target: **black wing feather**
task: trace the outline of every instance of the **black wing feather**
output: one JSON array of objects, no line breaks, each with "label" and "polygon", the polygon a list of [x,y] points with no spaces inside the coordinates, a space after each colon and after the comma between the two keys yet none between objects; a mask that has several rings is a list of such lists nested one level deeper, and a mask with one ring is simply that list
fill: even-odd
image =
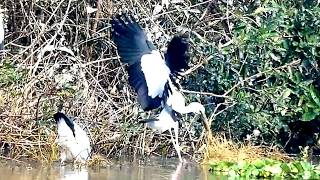
[{"label": "black wing feather", "polygon": [[189,68],[188,67],[188,62],[189,58],[188,51],[189,45],[185,38],[174,36],[170,42],[169,42],[166,54],[165,53],[165,58],[167,66],[169,67],[172,75],[176,76],[185,69]]},{"label": "black wing feather", "polygon": [[156,50],[152,42],[148,41],[147,37],[140,25],[135,21],[133,17],[129,17],[126,15],[118,15],[113,18],[111,22],[113,31],[112,32],[112,36],[113,40],[117,47],[119,55],[124,63],[131,65],[141,60],[141,57],[145,54],[150,54],[152,50]]},{"label": "black wing feather", "polygon": [[118,15],[112,18],[112,36],[113,40],[117,47],[118,53],[121,57],[121,61],[129,64],[127,71],[129,76],[129,83],[135,90],[138,96],[138,101],[141,106],[143,110],[148,111],[157,108],[161,105],[161,98],[157,97],[153,98],[148,95],[148,89],[145,78],[144,74],[141,69],[141,57],[146,54],[151,54],[152,50],[156,50],[152,42],[148,41],[147,37],[145,33],[139,24],[135,21],[133,17],[129,17],[126,15]]}]

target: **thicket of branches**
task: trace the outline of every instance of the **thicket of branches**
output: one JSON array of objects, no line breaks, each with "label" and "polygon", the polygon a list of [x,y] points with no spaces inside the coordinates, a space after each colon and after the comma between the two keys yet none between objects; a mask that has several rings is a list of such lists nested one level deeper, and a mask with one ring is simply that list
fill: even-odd
[{"label": "thicket of branches", "polygon": [[[110,36],[110,19],[115,13],[125,12],[133,14],[143,27],[153,35],[154,42],[160,49],[164,48],[172,36],[181,32],[188,31],[189,26],[195,23],[200,19],[208,20],[211,13],[206,11],[211,2],[189,2],[173,3],[159,11],[161,3],[136,1],[99,1],[100,5],[96,2],[80,1],[14,1],[6,0],[0,7],[5,10],[6,37],[5,42],[6,55],[2,62],[0,75],[1,95],[0,107],[1,113],[1,144],[4,150],[9,147],[9,157],[17,159],[25,156],[45,160],[54,159],[54,149],[55,125],[52,116],[57,110],[59,105],[63,101],[63,110],[69,115],[75,117],[90,134],[94,152],[113,156],[128,154],[165,152],[171,154],[171,148],[168,138],[144,129],[143,125],[137,123],[139,119],[150,115],[141,111],[136,101],[134,93],[127,83],[127,77],[125,67],[121,65]],[[197,151],[199,136],[190,123],[180,132],[185,153]],[[201,53],[191,59],[196,63],[201,62]],[[193,42],[191,46],[197,46]]]}]

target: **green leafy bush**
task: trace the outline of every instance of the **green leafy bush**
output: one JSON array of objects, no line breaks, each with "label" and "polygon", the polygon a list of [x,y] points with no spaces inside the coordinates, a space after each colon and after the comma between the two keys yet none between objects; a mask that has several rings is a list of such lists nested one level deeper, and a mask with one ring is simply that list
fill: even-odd
[{"label": "green leafy bush", "polygon": [[291,122],[300,121],[311,121],[320,117],[320,45],[320,6],[316,3],[312,4],[313,1],[261,1],[261,4],[253,3],[242,8],[240,2],[235,9],[233,17],[228,23],[233,25],[229,35],[233,36],[227,45],[218,47],[214,44],[202,44],[201,47],[206,49],[207,55],[213,57],[205,64],[204,69],[198,69],[195,77],[191,78],[185,83],[194,90],[226,95],[230,98],[213,97],[205,99],[209,105],[208,111],[212,112],[219,103],[223,105],[218,108],[222,112],[216,116],[213,126],[214,131],[221,131],[230,132],[233,137],[243,139],[255,129],[259,129],[262,133],[262,141],[270,143],[277,138],[279,130]]}]

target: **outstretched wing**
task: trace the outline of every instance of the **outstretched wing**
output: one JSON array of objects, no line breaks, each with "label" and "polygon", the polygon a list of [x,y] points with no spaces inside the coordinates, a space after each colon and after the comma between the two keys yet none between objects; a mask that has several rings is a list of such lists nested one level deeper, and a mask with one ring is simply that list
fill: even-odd
[{"label": "outstretched wing", "polygon": [[111,22],[112,26],[112,36],[113,40],[117,47],[117,49],[122,61],[131,65],[135,63],[140,61],[142,56],[146,54],[150,54],[155,48],[153,44],[147,38],[145,33],[141,27],[133,18],[126,15],[118,15],[113,18]]},{"label": "outstretched wing", "polygon": [[180,74],[179,73],[188,68],[188,62],[189,58],[188,51],[189,45],[186,39],[181,37],[176,36],[172,38],[172,39],[169,43],[167,49],[167,51],[165,55],[165,60],[167,65],[170,69],[172,75],[176,76]]},{"label": "outstretched wing", "polygon": [[140,63],[136,63],[131,65],[130,65],[127,70],[128,70],[129,78],[129,83],[135,90],[137,94],[138,98],[138,102],[141,106],[144,111],[147,111],[158,108],[161,104],[162,99],[158,96],[152,97],[149,92],[150,92],[150,89],[148,88],[144,73],[142,72]]},{"label": "outstretched wing", "polygon": [[169,78],[170,70],[167,66],[161,55],[155,48],[153,44],[147,38],[145,33],[141,27],[133,18],[126,15],[116,15],[112,20],[112,26],[113,30],[112,32],[113,40],[117,47],[118,52],[121,58],[121,61],[129,64],[128,70],[129,80],[130,85],[134,88],[138,95],[138,101],[141,106],[144,110],[149,110],[154,109],[160,106],[165,90],[165,86]]}]

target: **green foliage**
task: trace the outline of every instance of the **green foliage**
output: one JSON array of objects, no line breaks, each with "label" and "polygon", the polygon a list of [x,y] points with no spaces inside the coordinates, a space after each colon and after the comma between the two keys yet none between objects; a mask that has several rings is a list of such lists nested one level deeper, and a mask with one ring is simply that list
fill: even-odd
[{"label": "green foliage", "polygon": [[1,65],[0,66],[0,87],[10,86],[12,84],[16,84],[20,82],[24,79],[26,73],[23,71],[18,71],[16,67],[9,63],[5,62]]},{"label": "green foliage", "polygon": [[228,175],[231,178],[281,178],[316,179],[320,179],[320,166],[316,166],[306,161],[297,161],[286,163],[288,162],[283,162],[275,160],[268,159],[258,160],[250,163],[246,161],[234,162],[220,161],[222,162],[210,162],[210,171],[214,174],[221,171],[224,175]]},{"label": "green foliage", "polygon": [[[235,7],[236,17],[228,23],[235,25],[229,35],[233,36],[232,42],[226,46],[218,47],[211,44],[202,44],[208,55],[213,57],[205,65],[205,69],[200,69],[196,74],[197,76],[185,83],[194,90],[205,91],[220,94],[228,93],[229,99],[215,98],[207,98],[206,101],[213,106],[207,109],[212,112],[216,104],[223,103],[230,104],[235,103],[233,107],[223,106],[219,109],[224,111],[217,116],[215,120],[214,129],[229,132],[235,137],[242,139],[254,129],[260,129],[265,141],[272,142],[280,128],[293,121],[310,121],[320,117],[320,48],[320,8],[318,4],[301,1],[263,1],[258,5],[254,2],[243,8],[239,7],[245,5],[240,3]],[[200,81],[199,85],[193,82]]]}]

